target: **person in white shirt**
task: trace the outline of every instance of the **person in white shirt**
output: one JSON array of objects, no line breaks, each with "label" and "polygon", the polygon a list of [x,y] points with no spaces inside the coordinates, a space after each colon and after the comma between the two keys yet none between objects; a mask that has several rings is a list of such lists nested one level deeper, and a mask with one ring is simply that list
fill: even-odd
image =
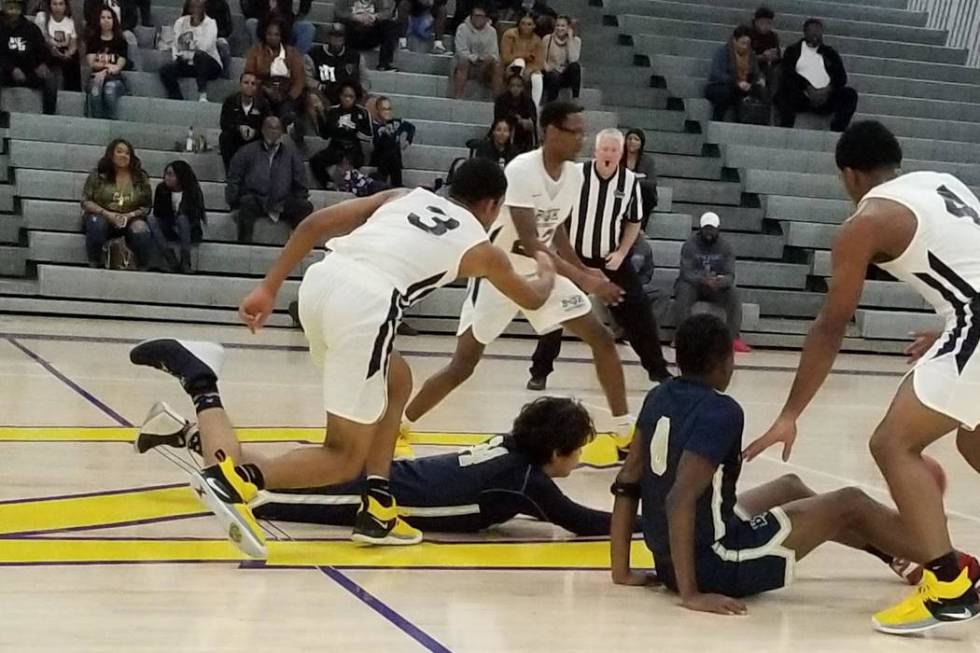
[{"label": "person in white shirt", "polygon": [[217,49],[217,23],[205,14],[205,0],[186,0],[182,15],[174,24],[174,40],[172,48],[172,61],[160,68],[160,77],[170,99],[182,100],[183,96],[179,86],[179,79],[185,77],[196,77],[199,101],[207,102],[207,86],[209,81],[216,79],[221,75],[222,69],[221,59]]},{"label": "person in white shirt", "polygon": [[50,68],[60,71],[64,90],[81,91],[81,80],[78,36],[71,6],[67,0],[47,0],[41,6],[35,17],[35,23],[41,30],[47,44],[50,57],[48,64]]},{"label": "person in white shirt", "polygon": [[775,103],[780,115],[780,127],[794,127],[796,115],[801,112],[811,112],[819,114],[832,114],[831,130],[839,132],[846,130],[857,108],[858,93],[847,85],[847,75],[840,55],[835,49],[823,43],[824,25],[819,19],[811,18],[804,23],[804,39],[786,49],[782,62],[782,77]]}]

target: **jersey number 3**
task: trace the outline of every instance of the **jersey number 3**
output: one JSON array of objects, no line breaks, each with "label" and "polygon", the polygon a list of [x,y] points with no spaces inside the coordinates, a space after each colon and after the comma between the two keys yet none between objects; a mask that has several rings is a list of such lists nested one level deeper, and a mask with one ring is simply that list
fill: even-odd
[{"label": "jersey number 3", "polygon": [[970,218],[975,224],[980,225],[980,214],[974,209],[968,205],[952,191],[944,185],[938,188],[937,191],[940,196],[944,200],[948,213],[959,218]]},{"label": "jersey number 3", "polygon": [[438,207],[429,206],[425,208],[431,213],[423,217],[413,212],[408,215],[408,222],[417,228],[436,236],[441,236],[451,230],[458,228],[460,225],[459,221],[449,216]]}]

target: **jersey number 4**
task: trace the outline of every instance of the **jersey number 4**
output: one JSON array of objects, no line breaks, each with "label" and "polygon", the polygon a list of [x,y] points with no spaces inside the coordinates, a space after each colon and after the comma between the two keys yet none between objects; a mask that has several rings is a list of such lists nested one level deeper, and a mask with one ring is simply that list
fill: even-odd
[{"label": "jersey number 4", "polygon": [[970,218],[975,224],[980,225],[980,214],[962,200],[952,191],[944,185],[938,188],[937,192],[944,201],[948,212],[952,215],[959,218]]},{"label": "jersey number 4", "polygon": [[414,226],[430,234],[437,236],[441,236],[445,234],[449,231],[458,228],[460,225],[459,221],[447,215],[444,211],[437,207],[429,206],[425,208],[431,213],[423,217],[413,212],[408,215],[408,222]]}]

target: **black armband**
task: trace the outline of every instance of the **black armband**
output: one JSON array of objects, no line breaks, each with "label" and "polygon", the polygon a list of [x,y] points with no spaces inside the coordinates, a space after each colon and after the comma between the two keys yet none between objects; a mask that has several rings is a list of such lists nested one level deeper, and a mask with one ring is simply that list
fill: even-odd
[{"label": "black armband", "polygon": [[614,496],[623,496],[635,499],[641,499],[641,486],[639,482],[624,482],[617,480],[611,485],[610,490]]}]

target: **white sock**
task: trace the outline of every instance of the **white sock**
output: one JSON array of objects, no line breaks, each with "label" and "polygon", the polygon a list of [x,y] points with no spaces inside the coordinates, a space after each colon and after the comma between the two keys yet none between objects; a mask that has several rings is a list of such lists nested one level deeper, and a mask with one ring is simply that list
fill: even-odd
[{"label": "white sock", "polygon": [[613,427],[612,431],[615,436],[624,438],[629,436],[635,424],[635,417],[628,413],[618,416],[613,416]]}]

